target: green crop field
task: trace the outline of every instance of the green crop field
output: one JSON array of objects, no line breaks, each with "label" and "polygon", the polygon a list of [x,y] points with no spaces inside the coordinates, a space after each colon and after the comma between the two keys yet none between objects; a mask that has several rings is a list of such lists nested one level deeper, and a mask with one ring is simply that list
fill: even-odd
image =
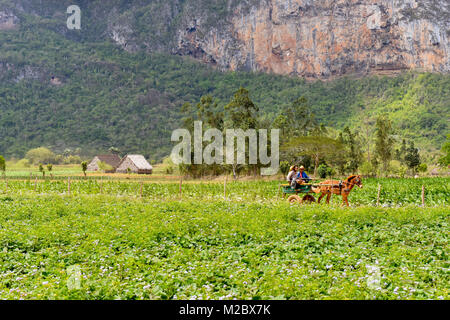
[{"label": "green crop field", "polygon": [[[140,197],[142,183],[142,195],[144,199],[161,201],[176,200],[193,200],[212,201],[224,199],[224,181],[219,180],[213,181],[201,181],[196,180],[183,182],[181,196],[179,190],[179,181],[153,181],[148,178],[132,178],[127,181],[125,177],[121,178],[107,177],[89,177],[85,179],[81,177],[71,177],[70,191],[73,196],[89,195],[90,196],[103,194],[124,197]],[[421,205],[421,198],[422,186],[425,186],[426,193],[425,198],[427,205],[450,205],[450,178],[423,178],[421,179],[364,179],[364,189],[355,188],[349,198],[351,203],[358,206],[370,206],[376,204],[378,185],[381,185],[380,204],[384,206],[401,206],[411,204]],[[279,202],[281,196],[279,189],[280,181],[239,181],[233,182],[227,181],[226,188],[226,199],[239,202],[252,202],[265,203]],[[16,195],[50,195],[59,196],[68,194],[68,184],[67,177],[42,180],[28,179],[24,177],[17,180],[0,180],[0,192]],[[340,196],[332,196],[332,204],[340,204],[342,200]]]},{"label": "green crop field", "polygon": [[[225,201],[223,182],[208,182],[194,181],[183,183],[181,196],[178,183],[127,181],[73,180],[69,195],[66,180],[43,181],[11,180],[0,180],[0,299],[349,299],[449,299],[450,278],[448,253],[450,182],[449,178],[426,178],[422,179],[364,179],[364,189],[354,190],[349,197],[352,208],[340,207],[340,197],[334,197],[331,205],[290,205],[278,195],[278,181],[228,182]],[[426,207],[421,207],[421,186],[426,185]],[[376,206],[378,183],[382,186],[380,206]]]}]

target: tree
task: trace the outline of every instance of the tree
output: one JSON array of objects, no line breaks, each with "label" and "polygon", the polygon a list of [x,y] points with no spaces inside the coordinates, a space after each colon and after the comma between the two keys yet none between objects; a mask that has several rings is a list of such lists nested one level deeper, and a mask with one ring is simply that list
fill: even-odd
[{"label": "tree", "polygon": [[334,171],[333,168],[329,167],[325,164],[321,164],[318,169],[318,171],[319,177],[324,179],[325,178],[328,176],[332,176]]},{"label": "tree", "polygon": [[5,171],[6,169],[6,161],[4,157],[0,155],[0,171]]},{"label": "tree", "polygon": [[344,130],[342,135],[340,135],[340,141],[345,145],[346,149],[345,155],[346,153],[345,161],[346,159],[345,171],[349,171],[355,173],[358,169],[362,162],[363,155],[361,151],[361,147],[358,140],[358,136],[356,132],[352,132],[348,126]]},{"label": "tree", "polygon": [[445,167],[449,166],[450,164],[450,133],[448,136],[447,134],[447,139],[443,146],[441,150],[444,154],[444,156],[439,159],[438,162],[440,166]]},{"label": "tree", "polygon": [[110,147],[108,150],[109,152],[113,154],[120,155],[121,153],[120,149],[119,149],[115,147]]},{"label": "tree", "polygon": [[276,117],[272,123],[271,127],[275,129],[279,129],[280,131],[280,137],[283,139],[281,140],[285,140],[292,134],[292,130],[290,126],[290,123],[286,115],[282,114],[281,114]]},{"label": "tree", "polygon": [[51,177],[53,176],[52,173],[53,165],[51,164],[47,164],[47,169]]},{"label": "tree", "polygon": [[310,134],[312,130],[320,126],[315,119],[315,115],[311,112],[311,108],[312,109],[307,100],[303,95],[291,103],[292,105],[282,110],[282,113],[274,120],[273,127],[276,128],[281,129],[283,136],[306,136]]},{"label": "tree", "polygon": [[85,177],[86,177],[86,173],[88,165],[89,164],[85,161],[84,160],[81,164],[81,167]]},{"label": "tree", "polygon": [[375,176],[377,175],[380,163],[379,162],[377,158],[377,156],[376,158],[375,156],[371,158],[371,162],[370,162],[373,172],[374,174],[375,172]]},{"label": "tree", "polygon": [[29,150],[26,154],[25,158],[29,160],[31,164],[46,163],[53,163],[55,160],[55,155],[52,151],[47,148],[43,147],[39,147],[41,148],[37,148]]},{"label": "tree", "polygon": [[189,103],[185,103],[181,109],[181,113],[188,115],[183,118],[183,127],[193,132],[194,125],[194,121],[202,121],[204,128],[208,127],[220,130],[223,130],[224,120],[224,115],[223,111],[220,111],[217,103],[211,95],[202,96],[202,97],[195,107]]},{"label": "tree", "polygon": [[30,163],[28,159],[22,159],[20,160],[15,164],[19,167],[22,168],[28,168],[30,167]]},{"label": "tree", "polygon": [[396,160],[401,161],[402,157],[399,149],[395,149],[395,153],[394,158]]},{"label": "tree", "polygon": [[72,149],[68,148],[66,148],[63,152],[63,156],[67,158],[67,157],[71,156],[73,152]]},{"label": "tree", "polygon": [[0,171],[1,171],[3,175],[5,175],[6,167],[6,162],[4,157],[0,155]]},{"label": "tree", "polygon": [[45,170],[42,164],[39,164],[39,170],[42,174],[44,178],[45,176]]},{"label": "tree", "polygon": [[394,158],[402,163],[404,163],[404,160],[407,148],[406,144],[406,140],[404,139],[402,139],[402,141],[401,148],[395,150],[395,154]]},{"label": "tree", "polygon": [[[184,104],[181,109],[182,113],[186,115],[182,120],[184,128],[190,131],[192,138],[194,135],[194,124],[196,120],[202,122],[202,137],[206,131],[206,130],[211,129],[223,130],[224,126],[224,112],[219,107],[217,103],[211,95],[201,96],[200,101],[194,106],[189,103]],[[181,172],[185,174],[188,174],[194,177],[200,177],[208,174],[217,175],[224,171],[224,166],[216,164],[198,164],[193,163],[189,164],[184,164],[180,166]],[[203,149],[209,144],[208,141],[203,141]],[[191,149],[191,159],[194,160],[194,153]]]},{"label": "tree", "polygon": [[407,150],[406,140],[404,138],[402,141],[402,145],[400,151],[399,150],[400,154],[398,160],[404,163],[405,161],[405,157]]},{"label": "tree", "polygon": [[376,132],[375,151],[379,160],[383,163],[383,169],[385,173],[387,172],[390,160],[392,159],[392,147],[393,143],[392,134],[392,125],[390,120],[384,114],[377,119],[376,124]]},{"label": "tree", "polygon": [[[256,129],[258,126],[257,114],[259,109],[249,96],[249,91],[242,87],[235,93],[235,94],[232,100],[225,106],[225,110],[227,114],[227,122],[225,126],[231,129],[241,129],[245,131],[249,129]],[[235,156],[232,166],[233,175],[236,180],[238,172],[243,166],[237,164],[237,160]],[[253,165],[253,169],[257,170],[257,165]],[[235,152],[237,147],[235,143]]]},{"label": "tree", "polygon": [[360,171],[363,176],[370,177],[375,175],[376,171],[373,166],[372,163],[365,161],[360,167]]},{"label": "tree", "polygon": [[361,109],[360,112],[359,120],[361,124],[361,131],[363,134],[363,141],[367,148],[367,162],[370,163],[372,162],[371,151],[371,147],[373,132],[373,121],[364,111],[364,106],[360,106]]},{"label": "tree", "polygon": [[414,146],[414,142],[412,142],[411,141],[410,146],[407,150],[405,157],[405,161],[407,165],[413,172],[414,173],[416,172],[417,168],[420,164],[420,159],[419,150]]},{"label": "tree", "polygon": [[292,139],[284,146],[282,148],[283,151],[294,152],[298,153],[298,154],[311,156],[314,161],[314,175],[317,176],[319,164],[322,159],[334,160],[342,156],[342,152],[344,149],[343,145],[338,141],[328,137],[320,136],[308,136],[306,137],[297,137]]},{"label": "tree", "polygon": [[285,161],[281,161],[280,164],[280,169],[281,173],[285,176],[289,173],[290,166],[289,162]]},{"label": "tree", "polygon": [[417,172],[426,173],[428,169],[428,167],[426,163],[425,163],[423,163],[419,165],[417,169],[419,171]]},{"label": "tree", "polygon": [[257,117],[257,112],[259,112],[259,109],[254,103],[249,96],[249,91],[242,87],[234,94],[233,99],[225,107],[229,120],[230,120],[229,127],[235,129],[241,129],[245,130],[250,129],[256,129],[258,124]]},{"label": "tree", "polygon": [[197,105],[197,116],[204,124],[207,127],[220,130],[223,130],[224,126],[224,113],[218,110],[218,105],[211,95],[201,97],[200,101]]},{"label": "tree", "polygon": [[[345,155],[337,160],[335,164],[340,174],[343,175],[346,173],[347,169],[347,164],[349,160],[349,159],[348,155]],[[340,131],[338,138],[337,139],[338,142],[344,146],[345,146],[345,142],[342,131],[341,133]]]}]

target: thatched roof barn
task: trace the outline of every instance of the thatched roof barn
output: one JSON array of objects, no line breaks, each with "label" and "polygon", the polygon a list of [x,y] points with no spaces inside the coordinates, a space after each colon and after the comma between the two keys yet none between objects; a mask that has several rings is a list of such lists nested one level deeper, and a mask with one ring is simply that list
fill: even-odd
[{"label": "thatched roof barn", "polygon": [[99,162],[103,162],[109,165],[114,169],[107,172],[115,172],[121,161],[121,158],[117,155],[98,155],[88,164],[87,171],[95,172],[100,170],[99,165],[98,167]]},{"label": "thatched roof barn", "polygon": [[127,155],[127,156],[123,158],[118,167],[116,171],[116,172],[121,173],[125,173],[130,172],[140,174],[152,174],[153,167],[147,161],[144,156],[140,155]]}]

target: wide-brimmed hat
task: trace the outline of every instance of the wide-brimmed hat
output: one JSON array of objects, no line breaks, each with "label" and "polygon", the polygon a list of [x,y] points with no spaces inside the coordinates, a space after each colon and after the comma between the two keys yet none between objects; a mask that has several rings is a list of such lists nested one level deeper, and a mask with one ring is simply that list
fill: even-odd
[{"label": "wide-brimmed hat", "polygon": [[291,166],[290,169],[290,171],[293,171],[294,170],[296,166]]},{"label": "wide-brimmed hat", "polygon": [[305,170],[305,167],[304,166],[300,166],[299,170],[300,169],[301,170]]}]

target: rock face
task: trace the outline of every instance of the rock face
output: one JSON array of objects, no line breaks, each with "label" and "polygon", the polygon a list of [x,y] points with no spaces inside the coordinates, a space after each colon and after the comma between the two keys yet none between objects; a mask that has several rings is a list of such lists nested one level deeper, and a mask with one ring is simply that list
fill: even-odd
[{"label": "rock face", "polygon": [[[161,52],[187,56],[212,64],[223,70],[252,70],[287,75],[295,75],[309,79],[329,79],[346,74],[395,73],[403,70],[416,69],[423,71],[446,73],[450,72],[450,0],[154,0],[150,1],[136,0],[120,1],[80,0],[83,20],[80,36],[92,41],[103,41],[108,38],[127,51]],[[41,16],[58,22],[54,29],[66,36],[75,35],[65,28],[66,7],[72,3],[68,0],[45,1],[46,7],[33,0],[2,0],[10,2],[10,6],[33,16]],[[0,29],[14,28],[18,22],[14,15],[0,9]]]},{"label": "rock face", "polygon": [[220,28],[215,27],[206,29],[203,24],[205,19],[202,15],[192,16],[184,22],[184,27],[178,30],[175,52],[184,55],[190,55],[208,62],[216,64],[222,69],[263,71],[279,74],[291,74],[309,78],[327,79],[346,74],[390,73],[408,69],[445,73],[450,72],[450,2],[446,0],[302,0],[265,0],[253,5],[239,5],[232,9],[232,13]]},{"label": "rock face", "polygon": [[0,30],[8,30],[16,28],[18,24],[19,20],[12,12],[8,11],[0,11]]}]

